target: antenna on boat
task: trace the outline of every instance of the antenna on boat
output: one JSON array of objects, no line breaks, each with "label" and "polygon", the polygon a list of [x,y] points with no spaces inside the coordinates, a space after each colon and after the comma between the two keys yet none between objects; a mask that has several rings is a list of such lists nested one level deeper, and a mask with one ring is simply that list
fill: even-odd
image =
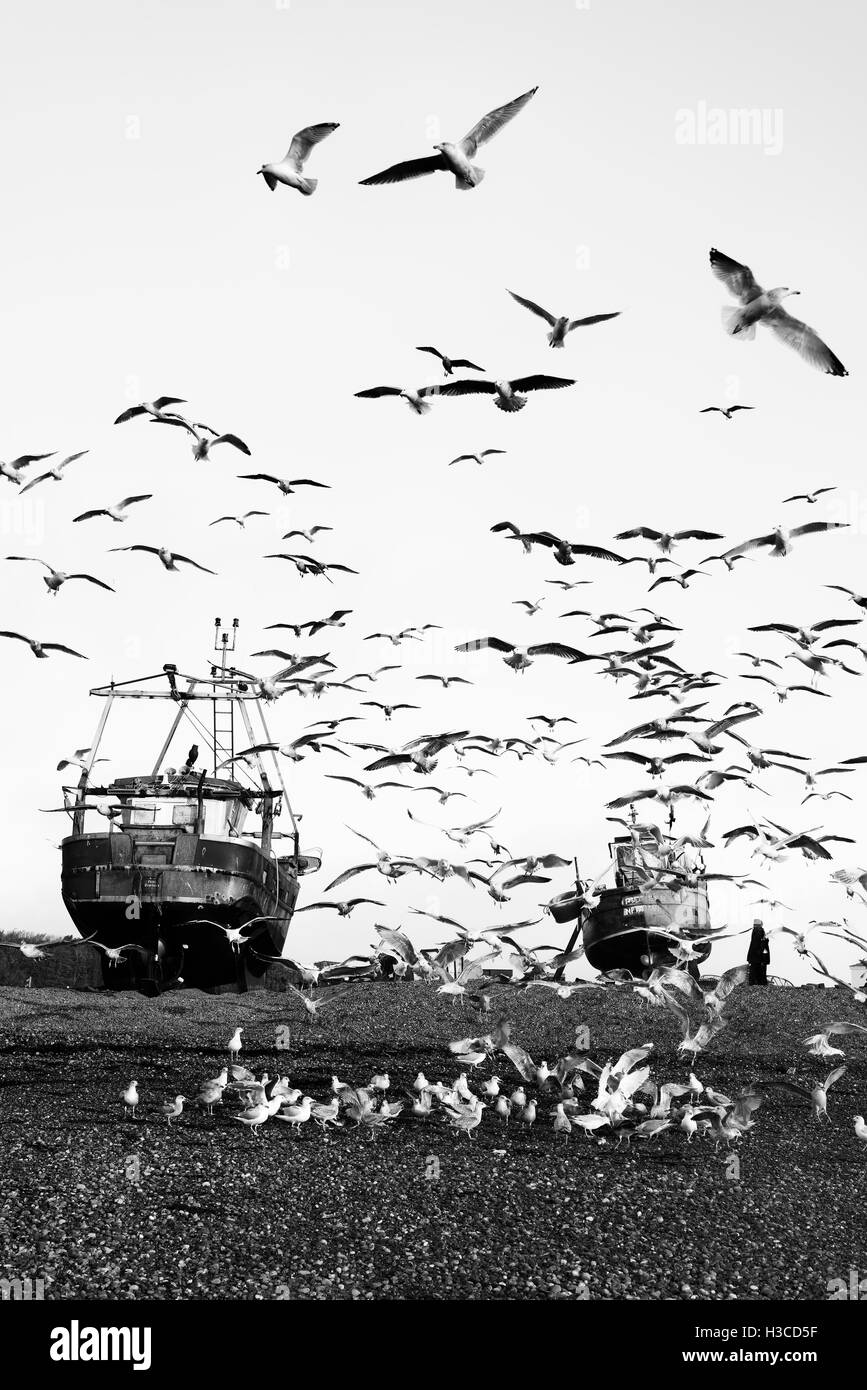
[{"label": "antenna on boat", "polygon": [[235,651],[237,634],[239,623],[238,618],[233,618],[231,630],[222,629],[222,621],[220,617],[215,617],[215,623],[214,650],[220,652],[221,656],[220,674],[224,676],[226,672],[226,658],[228,653]]},{"label": "antenna on boat", "polygon": [[[215,773],[221,761],[229,764],[230,775],[234,777],[234,703],[231,698],[220,701],[217,697],[215,688],[215,696],[213,700],[212,743]],[[214,624],[214,650],[220,653],[220,667],[212,666],[212,676],[216,676],[218,671],[220,680],[227,679],[227,655],[235,651],[239,622],[238,618],[233,618],[231,629],[223,629],[221,617],[216,617]],[[233,668],[229,668],[228,675],[230,680],[234,674]]]}]

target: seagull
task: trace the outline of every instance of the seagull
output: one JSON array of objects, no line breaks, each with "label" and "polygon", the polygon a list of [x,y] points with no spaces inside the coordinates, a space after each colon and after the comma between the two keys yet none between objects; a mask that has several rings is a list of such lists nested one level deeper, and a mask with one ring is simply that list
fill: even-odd
[{"label": "seagull", "polygon": [[287,1122],[291,1125],[296,1139],[300,1134],[301,1125],[308,1122],[312,1116],[313,1098],[305,1094],[298,1104],[288,1106],[278,1111],[274,1118]]},{"label": "seagull", "polygon": [[122,1094],[125,1114],[130,1114],[134,1117],[136,1108],[140,1101],[140,1097],[137,1088],[137,1080],[131,1080],[128,1087]]},{"label": "seagull", "polygon": [[867,1142],[867,1126],[862,1116],[858,1115],[854,1117],[854,1129],[857,1139],[863,1142]]},{"label": "seagull", "polygon": [[583,555],[620,564],[624,563],[623,557],[601,546],[569,542],[548,531],[534,532],[522,532],[511,521],[502,521],[495,524],[490,528],[493,533],[508,532],[508,538],[520,541],[524,552],[530,554],[533,544],[538,544],[553,550],[555,559],[561,566],[569,566],[575,563],[575,555]]},{"label": "seagull", "polygon": [[561,643],[552,642],[537,644],[523,648],[517,647],[496,637],[485,637],[456,646],[455,650],[462,652],[490,648],[506,654],[503,658],[504,662],[517,673],[525,671],[532,662],[532,657],[539,655],[549,655],[564,658],[571,662],[591,660],[592,658],[574,648]]},{"label": "seagull", "polygon": [[16,486],[21,486],[20,472],[34,462],[41,461],[54,455],[54,451],[45,454],[37,455],[22,455],[8,462],[0,461],[0,475],[5,477]]},{"label": "seagull", "polygon": [[782,500],[784,504],[799,501],[803,501],[808,504],[815,504],[820,496],[837,490],[836,486],[825,486],[817,489],[809,493],[793,495]]},{"label": "seagull", "polygon": [[477,186],[483,180],[485,171],[470,162],[481,144],[490,139],[521,111],[539,88],[535,87],[510,102],[487,113],[458,143],[442,142],[432,147],[439,152],[435,155],[402,162],[360,181],[362,185],[370,186],[397,183],[417,178],[440,170],[454,173],[456,190],[467,190]]},{"label": "seagull", "polygon": [[867,1033],[867,1027],[853,1023],[845,1022],[833,1022],[817,1033],[803,1040],[803,1045],[807,1047],[811,1055],[821,1058],[828,1057],[835,1055],[840,1056],[844,1055],[841,1049],[831,1046],[829,1038],[833,1035],[850,1035],[859,1033],[863,1034]]},{"label": "seagull", "polygon": [[621,540],[626,539],[641,538],[652,540],[658,547],[663,554],[670,554],[675,544],[681,541],[689,539],[722,539],[721,534],[697,529],[684,530],[673,533],[661,532],[645,526],[640,526],[616,535],[615,539]]},{"label": "seagull", "polygon": [[326,571],[335,570],[356,575],[359,572],[339,563],[327,563],[317,560],[313,557],[292,553],[272,553],[265,556],[265,558],[277,558],[289,561],[294,564],[299,576],[303,579],[309,574],[319,577],[325,577],[329,582],[334,583]]},{"label": "seagull", "polygon": [[791,553],[793,540],[801,536],[829,531],[848,527],[850,523],[840,522],[822,522],[809,523],[787,530],[781,525],[775,526],[770,534],[750,539],[724,553],[723,559],[739,556],[750,550],[766,547],[773,558],[785,557]]},{"label": "seagull", "polygon": [[736,404],[732,406],[728,407],[709,406],[702,409],[699,413],[712,413],[714,412],[722,414],[727,420],[731,420],[732,416],[735,412],[746,410],[753,410],[755,407]]},{"label": "seagull", "polygon": [[234,1114],[231,1118],[238,1121],[247,1126],[251,1136],[256,1136],[261,1126],[274,1112],[279,1105],[280,1097],[272,1101],[258,1104],[248,1108],[238,1114]]},{"label": "seagull", "polygon": [[250,475],[239,475],[239,479],[268,481],[276,486],[284,496],[292,495],[297,487],[306,486],[329,489],[330,485],[314,480],[304,478],[290,479],[282,479],[270,474],[257,473]]},{"label": "seagull", "polygon": [[241,1035],[244,1031],[244,1027],[238,1027],[228,1041],[227,1047],[230,1057],[237,1060],[240,1054],[242,1047],[242,1042]]},{"label": "seagull", "polygon": [[835,1068],[830,1072],[823,1082],[817,1084],[809,1091],[804,1087],[790,1081],[770,1079],[762,1084],[783,1086],[787,1089],[810,1099],[814,1118],[819,1122],[823,1116],[830,1122],[827,1107],[827,1093],[831,1086],[846,1072],[847,1068],[843,1065]]},{"label": "seagull", "polygon": [[270,513],[260,510],[248,510],[240,516],[232,515],[225,515],[220,517],[208,524],[212,526],[225,522],[231,522],[236,524],[241,530],[245,529],[245,523],[250,517],[257,516],[268,516]]},{"label": "seagull", "polygon": [[460,358],[452,359],[441,352],[433,346],[419,346],[415,350],[433,355],[439,359],[442,365],[445,377],[452,376],[454,367],[459,367],[471,370],[480,371],[486,370],[469,360]]},{"label": "seagull", "polygon": [[168,1127],[171,1127],[172,1120],[177,1118],[182,1114],[184,1102],[187,1098],[179,1093],[172,1101],[167,1101],[161,1107],[161,1112],[166,1118]]},{"label": "seagull", "polygon": [[263,165],[256,173],[263,176],[270,190],[274,191],[278,183],[295,189],[306,196],[312,195],[318,184],[318,180],[304,176],[302,171],[313,147],[331,134],[339,127],[339,123],[327,122],[309,126],[295,133],[285,156],[278,162]]},{"label": "seagull", "polygon": [[308,529],[293,529],[281,536],[281,539],[285,540],[290,539],[294,536],[300,536],[309,544],[313,544],[317,535],[320,533],[333,530],[331,526],[317,524],[312,526]]},{"label": "seagull", "polygon": [[764,323],[785,343],[796,351],[811,365],[828,374],[847,377],[848,372],[837,357],[808,325],[790,315],[781,305],[782,298],[801,293],[784,286],[765,291],[758,283],[749,268],[713,248],[710,252],[710,264],[715,275],[722,281],[741,307],[736,309],[724,308],[722,312],[724,326],[730,335],[750,339],[754,338],[756,323]]},{"label": "seagull", "polygon": [[435,680],[440,682],[444,690],[448,689],[450,685],[459,684],[464,684],[471,685],[473,682],[465,678],[458,676],[443,675],[439,673],[433,674],[430,673],[417,676],[416,680]]},{"label": "seagull", "polygon": [[193,457],[198,461],[204,461],[209,458],[211,449],[221,443],[229,444],[249,457],[251,450],[238,436],[232,433],[219,433],[200,422],[192,423],[178,415],[168,414],[160,417],[155,417],[155,422],[174,425],[185,429],[193,438]]},{"label": "seagull", "polygon": [[26,492],[40,483],[50,479],[58,481],[62,481],[64,469],[73,462],[85,456],[90,450],[85,450],[67,456],[60,462],[26,484],[21,491],[22,495]]},{"label": "seagull", "polygon": [[48,570],[48,574],[42,578],[52,596],[56,596],[62,585],[68,581],[76,579],[87,581],[110,592],[116,592],[110,585],[86,573],[68,573],[56,570],[43,560],[29,556],[10,555],[5,558],[12,561],[34,562],[42,565]]},{"label": "seagull", "polygon": [[24,641],[29,645],[34,656],[40,659],[45,659],[50,651],[62,652],[81,659],[88,659],[80,653],[62,644],[38,641],[15,632],[7,631],[0,631],[0,638],[6,638]]},{"label": "seagull", "polygon": [[483,394],[495,396],[495,404],[497,408],[508,413],[518,412],[526,405],[526,396],[521,393],[530,391],[556,389],[576,385],[575,380],[542,374],[535,374],[517,379],[491,381],[480,379],[465,379],[448,382],[436,388],[427,388],[427,393],[451,396],[474,394]]},{"label": "seagull", "polygon": [[178,553],[174,553],[164,547],[154,547],[142,545],[132,545],[123,547],[113,547],[109,549],[113,553],[123,551],[150,553],[158,557],[166,570],[177,572],[177,561],[187,564],[214,576],[215,572]]},{"label": "seagull", "polygon": [[468,453],[460,455],[450,461],[449,467],[461,461],[472,461],[481,466],[486,458],[495,455],[502,455],[508,452],[501,449],[488,448],[482,450],[477,453]]},{"label": "seagull", "polygon": [[666,583],[675,583],[685,590],[689,588],[689,580],[695,577],[703,576],[708,577],[707,572],[700,569],[683,569],[679,575],[667,575],[657,578],[649,587],[649,591]]},{"label": "seagull", "polygon": [[570,321],[569,316],[556,316],[532,301],[508,290],[511,297],[518,303],[546,321],[552,329],[547,336],[547,341],[552,348],[563,348],[566,335],[577,328],[592,325],[612,319],[619,316],[620,311],[594,315]]},{"label": "seagull", "polygon": [[148,415],[154,419],[164,421],[167,415],[167,406],[186,403],[183,399],[169,396],[161,396],[149,402],[143,402],[124,411],[117,417],[114,423],[119,424],[141,415]]},{"label": "seagull", "polygon": [[152,498],[152,494],[128,496],[113,506],[90,510],[73,518],[73,522],[79,522],[89,519],[105,516],[110,518],[116,522],[124,522],[127,518],[128,507]]},{"label": "seagull", "polygon": [[378,386],[359,391],[354,394],[358,398],[375,399],[385,397],[397,397],[405,400],[413,412],[419,415],[428,413],[431,405],[423,398],[427,396],[440,394],[440,387],[421,387],[415,390],[408,388],[404,388],[388,386]]},{"label": "seagull", "polygon": [[843,586],[835,585],[826,585],[827,588],[833,590],[845,593],[860,608],[867,610],[867,595],[862,595],[858,594],[854,591]]}]

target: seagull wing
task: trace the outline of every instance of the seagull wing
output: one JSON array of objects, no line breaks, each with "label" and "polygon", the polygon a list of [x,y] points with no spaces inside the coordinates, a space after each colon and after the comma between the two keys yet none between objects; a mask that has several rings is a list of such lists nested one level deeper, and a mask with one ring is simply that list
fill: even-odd
[{"label": "seagull wing", "polygon": [[725,255],[713,247],[710,252],[710,263],[714,274],[727,288],[731,294],[743,304],[748,304],[763,292],[749,268]]},{"label": "seagull wing", "polygon": [[514,650],[513,645],[502,640],[497,637],[486,637],[477,639],[467,643],[458,645],[454,650],[461,651],[471,651],[490,648],[503,652],[510,652]]},{"label": "seagull wing", "polygon": [[798,536],[827,531],[833,529],[838,529],[846,527],[848,523],[820,521],[813,521],[792,529],[791,536]]},{"label": "seagull wing", "polygon": [[365,398],[378,398],[388,396],[400,396],[401,392],[401,388],[385,386],[378,386],[380,387],[369,388],[355,393],[356,397]]},{"label": "seagull wing", "polygon": [[61,652],[83,659],[89,659],[82,654],[62,644],[54,643],[42,643],[43,650],[51,650]]},{"label": "seagull wing", "polygon": [[548,642],[527,647],[528,655],[549,655],[566,658],[575,661],[586,661],[594,658],[568,645],[555,642]]},{"label": "seagull wing", "polygon": [[337,129],[339,123],[332,123],[328,122],[309,126],[296,133],[293,137],[284,160],[293,164],[296,168],[300,172],[313,147]]},{"label": "seagull wing", "polygon": [[467,157],[472,157],[479,146],[489,140],[523,109],[539,88],[535,87],[506,104],[487,113],[459,142],[460,148]]},{"label": "seagull wing", "polygon": [[438,394],[452,396],[471,394],[496,394],[496,387],[493,382],[480,379],[463,379],[456,381],[448,381],[434,388],[428,388],[426,394]]},{"label": "seagull wing", "polygon": [[401,162],[360,181],[361,185],[370,186],[392,184],[415,179],[449,167],[442,153],[437,155]]},{"label": "seagull wing", "polygon": [[173,553],[173,560],[182,562],[190,565],[206,573],[213,574],[217,573],[212,570],[205,567],[191,559],[178,553]]},{"label": "seagull wing", "polygon": [[511,297],[518,303],[546,321],[552,327],[556,324],[557,320],[555,316],[534,302],[521,296],[510,290],[507,290]]},{"label": "seagull wing", "polygon": [[847,376],[848,372],[840,361],[819,336],[805,323],[793,317],[782,306],[777,305],[763,316],[763,321],[784,343],[792,348],[809,364],[827,374],[838,376]]},{"label": "seagull wing", "polygon": [[570,332],[577,328],[585,326],[591,326],[614,318],[620,315],[620,311],[606,313],[593,315],[570,321],[567,331]]},{"label": "seagull wing", "polygon": [[576,384],[575,380],[542,374],[535,374],[513,380],[509,383],[513,391],[520,392],[524,391],[556,389]]}]

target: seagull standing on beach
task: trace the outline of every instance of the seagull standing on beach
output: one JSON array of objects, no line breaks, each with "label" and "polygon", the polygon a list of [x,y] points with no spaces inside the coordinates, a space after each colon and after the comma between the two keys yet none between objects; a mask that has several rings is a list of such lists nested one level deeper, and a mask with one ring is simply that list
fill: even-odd
[{"label": "seagull standing on beach", "polygon": [[140,1100],[140,1098],[137,1087],[137,1081],[132,1079],[127,1088],[122,1094],[125,1114],[135,1116],[135,1110]]},{"label": "seagull standing on beach", "polygon": [[242,1041],[241,1036],[244,1030],[243,1027],[238,1027],[228,1041],[227,1046],[228,1053],[233,1060],[237,1060],[240,1055],[242,1047]]}]

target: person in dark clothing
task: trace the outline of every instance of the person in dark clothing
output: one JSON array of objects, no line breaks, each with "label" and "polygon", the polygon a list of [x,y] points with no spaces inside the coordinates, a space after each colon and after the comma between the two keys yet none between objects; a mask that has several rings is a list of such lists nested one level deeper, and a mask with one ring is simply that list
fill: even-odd
[{"label": "person in dark clothing", "polygon": [[764,986],[768,985],[767,971],[770,960],[769,940],[764,930],[761,919],[754,919],[750,943],[747,954],[747,962],[750,967],[749,984],[753,985]]}]

